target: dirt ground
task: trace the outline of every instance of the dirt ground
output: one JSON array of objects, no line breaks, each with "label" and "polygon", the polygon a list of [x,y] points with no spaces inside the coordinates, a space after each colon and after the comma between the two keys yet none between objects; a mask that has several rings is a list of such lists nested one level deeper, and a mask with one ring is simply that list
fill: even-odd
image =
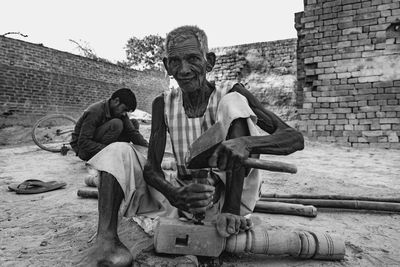
[{"label": "dirt ground", "polygon": [[[0,130],[0,266],[71,266],[91,246],[90,239],[96,232],[97,220],[97,200],[79,198],[76,193],[78,189],[86,187],[83,181],[87,174],[84,164],[71,151],[65,156],[40,150],[29,139],[29,129],[21,127],[12,127]],[[304,150],[285,157],[262,157],[295,164],[298,169],[298,174],[289,174],[262,172],[264,183],[262,189],[263,193],[273,193],[334,194],[385,197],[398,197],[400,190],[400,152],[396,150],[372,149],[357,149],[307,141]],[[346,246],[345,260],[338,262],[294,259],[290,257],[276,257],[246,254],[222,257],[222,266],[400,266],[400,215],[395,213],[347,210],[318,209],[318,216],[313,218],[285,215],[255,213],[255,223],[263,223],[272,229],[319,231],[338,234],[344,238]],[[130,220],[123,220],[120,226],[122,241],[129,246],[136,260],[135,266],[175,266],[187,262],[184,258],[155,255],[152,249],[152,239]],[[41,194],[29,195],[18,195],[8,190],[8,185],[21,182],[27,179],[53,180],[67,182],[67,188]],[[144,126],[145,136],[149,131]]]}]

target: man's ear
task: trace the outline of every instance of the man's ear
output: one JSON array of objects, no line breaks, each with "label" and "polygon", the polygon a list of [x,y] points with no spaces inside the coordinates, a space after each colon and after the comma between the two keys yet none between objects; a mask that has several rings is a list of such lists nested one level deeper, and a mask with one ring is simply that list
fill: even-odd
[{"label": "man's ear", "polygon": [[213,68],[215,64],[216,60],[216,56],[215,53],[211,52],[210,52],[206,54],[207,64],[206,68],[207,72],[210,72]]},{"label": "man's ear", "polygon": [[168,66],[168,60],[165,56],[163,59],[163,63],[166,70],[169,76],[172,76],[172,74],[171,74],[169,69]]}]

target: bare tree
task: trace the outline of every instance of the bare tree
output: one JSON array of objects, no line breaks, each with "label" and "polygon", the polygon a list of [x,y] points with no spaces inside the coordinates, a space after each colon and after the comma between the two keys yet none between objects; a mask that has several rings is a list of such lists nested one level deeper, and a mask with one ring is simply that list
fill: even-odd
[{"label": "bare tree", "polygon": [[72,39],[69,39],[69,41],[75,44],[77,49],[79,50],[82,56],[98,61],[102,62],[111,63],[109,60],[102,58],[98,56],[97,55],[93,48],[91,48],[89,44],[86,42],[83,43],[85,44],[81,44],[82,41],[79,42]]}]

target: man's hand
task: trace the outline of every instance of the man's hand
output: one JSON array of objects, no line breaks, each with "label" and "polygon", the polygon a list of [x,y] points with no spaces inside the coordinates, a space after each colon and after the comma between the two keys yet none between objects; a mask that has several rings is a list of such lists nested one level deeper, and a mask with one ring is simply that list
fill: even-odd
[{"label": "man's hand", "polygon": [[223,171],[234,171],[239,169],[242,165],[244,160],[247,159],[250,153],[247,146],[246,137],[240,137],[238,138],[230,139],[222,142],[215,150],[209,160],[209,166],[213,167],[217,167],[219,169]]},{"label": "man's hand", "polygon": [[213,197],[215,189],[214,187],[209,185],[203,184],[190,184],[177,188],[168,197],[168,199],[172,205],[181,210],[186,211],[193,213],[205,212],[207,208],[211,207],[213,203]]},{"label": "man's hand", "polygon": [[229,213],[222,213],[217,215],[216,222],[216,227],[219,234],[224,237],[228,237],[233,234],[237,234],[241,231],[246,231],[252,228],[253,224],[251,220],[242,216],[236,215]]}]

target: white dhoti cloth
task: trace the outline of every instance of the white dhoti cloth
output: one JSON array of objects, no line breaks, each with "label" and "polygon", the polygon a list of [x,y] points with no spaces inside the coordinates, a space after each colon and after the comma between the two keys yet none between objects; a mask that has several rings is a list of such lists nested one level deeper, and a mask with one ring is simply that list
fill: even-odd
[{"label": "white dhoti cloth", "polygon": [[[136,146],[125,142],[117,142],[109,145],[99,152],[91,159],[86,163],[91,167],[99,171],[104,171],[113,175],[120,185],[124,193],[124,198],[119,212],[126,217],[132,217],[138,215],[144,215],[151,218],[159,216],[172,217],[178,217],[177,209],[169,203],[169,202],[162,194],[152,187],[146,184],[143,177],[143,170],[146,159],[143,152],[145,148]],[[238,93],[229,93],[222,98],[217,113],[217,120],[221,121],[226,135],[232,122],[236,119],[241,118],[246,118],[249,129],[251,135],[258,135],[258,131],[255,125],[256,121],[256,116],[249,106],[245,97]],[[257,169],[252,169],[244,181],[244,186],[242,194],[241,212],[242,216],[251,213],[254,208],[256,202],[259,198],[259,193],[261,182]],[[206,218],[211,218],[222,208],[224,196],[223,191],[220,200],[206,213]],[[219,172],[218,175],[222,182],[225,183],[225,172]],[[175,179],[169,180],[173,185],[180,186]],[[171,176],[165,175],[167,181]]]}]

